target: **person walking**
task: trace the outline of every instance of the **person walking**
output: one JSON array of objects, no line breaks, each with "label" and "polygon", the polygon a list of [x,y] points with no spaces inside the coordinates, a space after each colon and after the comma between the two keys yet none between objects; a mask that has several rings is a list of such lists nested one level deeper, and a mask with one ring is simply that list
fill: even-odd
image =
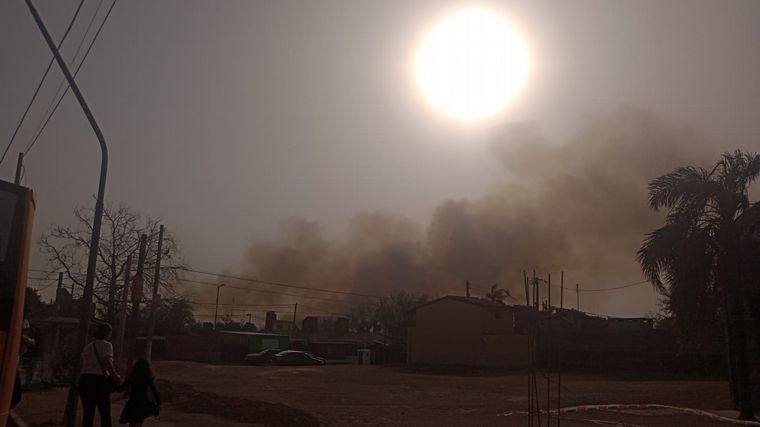
[{"label": "person walking", "polygon": [[99,411],[101,427],[112,427],[110,400],[110,394],[115,391],[115,387],[120,381],[120,377],[114,366],[113,359],[113,347],[109,340],[113,329],[108,323],[100,323],[95,327],[94,340],[85,346],[82,353],[82,369],[79,381],[78,391],[83,407],[82,427],[92,427],[94,423],[95,408]]},{"label": "person walking", "polygon": [[[128,399],[122,411],[119,421],[120,424],[129,423],[129,427],[141,427],[145,419],[152,416],[158,416],[161,408],[161,403],[160,396],[156,388],[154,378],[150,364],[146,359],[138,359],[132,368],[130,373],[122,385],[120,389],[128,391]],[[152,396],[149,396],[149,391]]]}]

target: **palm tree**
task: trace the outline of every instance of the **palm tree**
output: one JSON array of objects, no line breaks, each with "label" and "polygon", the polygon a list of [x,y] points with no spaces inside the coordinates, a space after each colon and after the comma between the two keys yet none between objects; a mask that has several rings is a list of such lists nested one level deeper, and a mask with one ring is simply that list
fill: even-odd
[{"label": "palm tree", "polygon": [[508,290],[502,289],[497,288],[497,284],[493,284],[491,288],[485,295],[486,299],[492,302],[499,303],[504,303],[505,298],[511,298],[511,295]]},{"label": "palm tree", "polygon": [[744,308],[746,292],[759,287],[756,258],[760,244],[760,203],[749,201],[748,188],[760,175],[760,155],[753,153],[737,152],[725,153],[711,170],[695,167],[681,167],[649,183],[649,205],[654,211],[667,210],[665,224],[647,235],[637,257],[646,276],[653,286],[666,297],[666,304],[683,333],[716,313],[723,316],[727,334],[728,352],[732,390],[739,407],[741,419],[754,419],[744,323]]}]

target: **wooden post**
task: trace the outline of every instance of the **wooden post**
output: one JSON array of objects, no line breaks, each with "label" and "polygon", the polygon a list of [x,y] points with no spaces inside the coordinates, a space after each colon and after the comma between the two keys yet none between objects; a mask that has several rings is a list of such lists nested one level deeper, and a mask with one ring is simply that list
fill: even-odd
[{"label": "wooden post", "polygon": [[547,286],[548,294],[547,299],[547,308],[550,313],[551,311],[551,275],[549,272],[548,277]]},{"label": "wooden post", "polygon": [[527,275],[525,270],[523,270],[524,282],[526,301],[526,305],[530,307],[530,302],[529,287]]},{"label": "wooden post", "polygon": [[466,280],[466,297],[470,298],[470,284],[469,280]]},{"label": "wooden post", "polygon": [[576,290],[577,306],[577,310],[580,311],[579,300],[579,286],[580,285],[576,284]]}]

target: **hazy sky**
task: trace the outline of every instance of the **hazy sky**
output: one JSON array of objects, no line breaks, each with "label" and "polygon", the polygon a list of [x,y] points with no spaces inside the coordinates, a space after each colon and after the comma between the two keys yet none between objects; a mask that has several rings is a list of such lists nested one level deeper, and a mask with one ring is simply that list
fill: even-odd
[{"label": "hazy sky", "polygon": [[[160,218],[178,238],[189,265],[208,270],[242,270],[243,256],[253,241],[273,238],[281,221],[295,215],[320,222],[330,236],[340,237],[355,212],[378,209],[400,215],[425,228],[438,204],[448,199],[477,199],[510,179],[492,149],[493,137],[509,122],[531,122],[554,144],[571,140],[594,117],[631,106],[652,110],[669,123],[688,126],[714,149],[715,157],[725,148],[760,149],[760,2],[697,0],[444,2],[440,1],[147,1],[119,1],[77,80],[105,134],[111,154],[107,199]],[[502,12],[527,42],[532,64],[525,86],[500,118],[480,126],[466,126],[439,115],[420,95],[411,72],[415,49],[424,33],[446,13],[475,3]],[[75,204],[91,205],[96,190],[100,156],[96,139],[70,93],[26,161],[25,182],[37,192],[36,233],[46,229],[50,222],[68,222]],[[49,59],[49,52],[23,1],[0,2],[0,143],[4,148]],[[4,179],[12,180],[17,151],[27,143],[62,76],[55,67],[0,172]],[[60,37],[78,1],[38,0],[36,4],[56,40]],[[62,52],[70,58],[98,1],[88,0]],[[648,295],[640,305],[619,313],[643,313],[655,309]],[[622,273],[618,284],[639,279]]]}]

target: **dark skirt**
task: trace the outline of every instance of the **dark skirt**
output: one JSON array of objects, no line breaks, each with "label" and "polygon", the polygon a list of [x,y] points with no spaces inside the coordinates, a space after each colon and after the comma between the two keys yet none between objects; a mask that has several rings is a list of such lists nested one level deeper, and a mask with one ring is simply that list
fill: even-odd
[{"label": "dark skirt", "polygon": [[119,422],[120,424],[133,423],[139,423],[149,417],[158,415],[158,409],[156,404],[146,399],[140,398],[129,398],[126,403],[120,416]]}]

